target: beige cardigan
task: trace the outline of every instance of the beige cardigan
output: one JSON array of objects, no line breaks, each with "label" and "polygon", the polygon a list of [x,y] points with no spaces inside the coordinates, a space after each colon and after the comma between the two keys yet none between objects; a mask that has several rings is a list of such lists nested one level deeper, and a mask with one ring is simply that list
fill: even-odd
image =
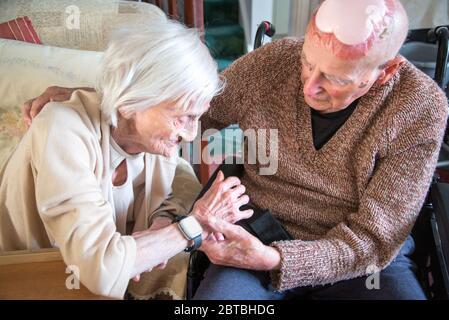
[{"label": "beige cardigan", "polygon": [[[27,133],[0,173],[0,251],[59,247],[66,264],[78,266],[80,273],[80,280],[88,289],[97,294],[118,298],[124,295],[135,262],[136,246],[133,237],[118,234],[113,209],[111,175],[109,171],[110,139],[109,125],[102,121],[99,109],[100,100],[96,92],[76,91],[68,102],[48,104],[35,120]],[[143,195],[136,195],[137,214],[133,232],[147,228],[152,215],[168,211],[177,214],[187,213],[192,201],[182,201],[172,196],[172,184],[177,166],[185,160],[176,157],[171,158],[145,154],[146,181]]]}]

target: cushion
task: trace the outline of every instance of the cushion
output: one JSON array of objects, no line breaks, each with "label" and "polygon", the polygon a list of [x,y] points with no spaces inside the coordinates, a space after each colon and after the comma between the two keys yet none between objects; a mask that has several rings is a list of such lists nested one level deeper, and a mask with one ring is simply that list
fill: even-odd
[{"label": "cushion", "polygon": [[38,44],[41,43],[39,38],[31,22],[28,17],[19,17],[19,18],[9,21],[0,24],[0,38],[16,40]]},{"label": "cushion", "polygon": [[24,132],[25,127],[21,119],[20,107],[24,102],[41,94],[47,87],[55,85],[67,87],[88,86],[94,86],[96,68],[103,53],[99,52],[76,50],[32,44],[19,41],[0,39],[0,86],[0,167],[19,141]]},{"label": "cushion", "polygon": [[22,16],[28,16],[32,22],[43,44],[54,46],[83,50],[102,51],[106,48],[109,37],[112,31],[122,26],[143,24],[150,19],[161,19],[166,16],[159,8],[151,4],[132,1],[102,0],[50,0],[46,1],[38,0],[1,0],[0,5],[0,23]]}]

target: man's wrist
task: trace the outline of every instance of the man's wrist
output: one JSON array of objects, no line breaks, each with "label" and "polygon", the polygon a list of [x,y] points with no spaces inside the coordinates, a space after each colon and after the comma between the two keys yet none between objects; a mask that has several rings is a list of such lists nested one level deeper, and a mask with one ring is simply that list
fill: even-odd
[{"label": "man's wrist", "polygon": [[269,246],[265,246],[265,251],[263,255],[265,263],[264,262],[265,268],[265,270],[269,271],[274,270],[280,270],[281,268],[281,255],[279,251],[273,247]]}]

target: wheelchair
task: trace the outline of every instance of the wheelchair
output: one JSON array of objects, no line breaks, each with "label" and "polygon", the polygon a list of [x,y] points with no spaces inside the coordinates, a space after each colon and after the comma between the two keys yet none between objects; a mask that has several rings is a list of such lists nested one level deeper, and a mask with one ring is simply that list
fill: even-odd
[{"label": "wheelchair", "polygon": [[[447,129],[435,174],[423,207],[419,215],[411,234],[414,238],[416,247],[412,259],[418,267],[417,276],[428,299],[435,300],[449,299],[449,160],[449,130]],[[432,29],[411,30],[404,46],[413,42],[418,42],[435,45],[438,51],[436,61],[434,79],[449,98],[447,70],[448,58],[449,26],[440,26]],[[192,299],[210,262],[204,253],[198,251],[191,254],[187,277],[187,299]],[[254,47],[258,48],[262,43],[264,35],[273,36],[274,28],[270,23],[264,21],[258,28]],[[230,165],[222,164],[219,169],[225,172],[225,176],[241,176],[244,170],[243,165]],[[218,169],[211,178],[198,198],[198,200],[209,187],[218,171]]]},{"label": "wheelchair", "polygon": [[[416,248],[413,259],[418,266],[418,278],[429,299],[449,299],[449,160],[449,128],[448,126],[443,142],[436,171],[424,205],[411,234],[415,238]],[[449,102],[448,77],[447,67],[449,58],[448,50],[449,40],[449,25],[428,29],[411,30],[404,46],[410,43],[422,43],[434,45],[437,52],[436,57],[434,80],[446,94]]]}]

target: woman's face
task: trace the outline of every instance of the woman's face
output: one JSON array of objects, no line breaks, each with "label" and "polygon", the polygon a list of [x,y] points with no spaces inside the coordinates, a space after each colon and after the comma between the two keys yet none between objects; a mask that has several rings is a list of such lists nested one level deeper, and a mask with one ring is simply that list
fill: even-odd
[{"label": "woman's face", "polygon": [[210,105],[208,103],[202,106],[190,107],[186,110],[183,110],[179,102],[165,102],[142,111],[137,111],[132,117],[134,121],[133,130],[135,134],[134,142],[139,152],[145,152],[162,155],[168,157],[174,156],[182,139],[188,142],[193,141],[197,134],[199,117],[207,111]]}]

